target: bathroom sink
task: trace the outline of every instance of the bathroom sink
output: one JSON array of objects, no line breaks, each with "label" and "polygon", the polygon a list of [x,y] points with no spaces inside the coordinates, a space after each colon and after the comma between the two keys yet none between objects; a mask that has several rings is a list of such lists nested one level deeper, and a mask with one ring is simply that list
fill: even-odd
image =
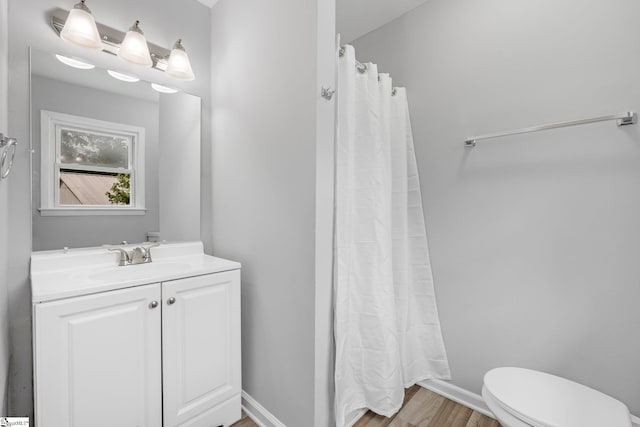
[{"label": "bathroom sink", "polygon": [[[153,261],[149,263],[122,266],[118,266],[120,256],[104,247],[34,252],[31,257],[30,273],[32,302],[36,304],[66,298],[80,296],[150,284],[157,284],[162,282],[238,269],[241,264],[204,254],[203,242],[168,242],[152,249]],[[131,251],[134,245],[128,245],[124,250]]]},{"label": "bathroom sink", "polygon": [[147,278],[151,278],[174,274],[189,269],[190,265],[185,263],[163,262],[152,262],[144,264],[112,267],[98,271],[90,275],[88,279],[103,281],[120,281],[137,280]]}]

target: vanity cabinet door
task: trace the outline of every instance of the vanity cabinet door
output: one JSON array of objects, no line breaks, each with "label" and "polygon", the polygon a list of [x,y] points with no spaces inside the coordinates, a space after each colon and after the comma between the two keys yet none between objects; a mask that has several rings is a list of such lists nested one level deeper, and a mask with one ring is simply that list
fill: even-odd
[{"label": "vanity cabinet door", "polygon": [[164,427],[184,426],[197,427],[227,426],[240,419],[241,364],[240,345],[240,269],[167,282],[163,283],[163,392]]},{"label": "vanity cabinet door", "polygon": [[161,412],[162,393],[161,388],[161,285],[155,284],[38,304],[34,306],[35,379],[36,419],[38,427],[85,426],[100,427],[122,426],[157,427],[162,425]]}]

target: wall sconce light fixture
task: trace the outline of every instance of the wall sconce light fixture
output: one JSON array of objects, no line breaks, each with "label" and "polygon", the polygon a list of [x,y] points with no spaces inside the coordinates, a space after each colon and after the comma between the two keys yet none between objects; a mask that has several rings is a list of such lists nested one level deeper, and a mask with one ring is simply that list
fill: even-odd
[{"label": "wall sconce light fixture", "polygon": [[94,19],[89,8],[85,4],[85,0],[81,0],[79,3],[75,4],[74,8],[70,11],[60,35],[63,40],[89,49],[98,50],[102,50],[102,42]]},{"label": "wall sconce light fixture", "polygon": [[192,69],[188,56],[184,48],[181,43],[183,41],[179,38],[174,45],[169,58],[166,72],[169,75],[177,79],[190,81],[194,79],[194,75]]},{"label": "wall sconce light fixture", "polygon": [[130,28],[121,44],[118,52],[118,56],[128,62],[145,67],[151,67],[153,63],[146,40],[142,31],[139,26],[139,21],[136,21]]},{"label": "wall sconce light fixture", "polygon": [[51,25],[57,34],[64,40],[81,46],[106,52],[118,56],[128,62],[145,67],[151,67],[164,72],[175,79],[184,80],[193,80],[194,76],[189,59],[179,39],[171,50],[147,42],[139,26],[139,21],[136,21],[126,34],[120,31],[96,22],[88,8],[85,4],[85,0],[81,0],[70,12],[60,9],[54,10],[51,15]]}]

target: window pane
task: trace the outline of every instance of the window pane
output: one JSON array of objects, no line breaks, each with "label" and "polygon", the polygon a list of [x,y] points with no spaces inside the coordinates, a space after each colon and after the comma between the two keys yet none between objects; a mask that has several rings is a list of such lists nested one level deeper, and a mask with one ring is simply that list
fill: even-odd
[{"label": "window pane", "polygon": [[65,128],[61,128],[60,163],[86,165],[129,169],[129,147],[131,143],[130,137],[115,135],[105,135],[91,132]]},{"label": "window pane", "polygon": [[99,173],[71,170],[60,170],[59,195],[59,205],[87,205],[110,206],[115,205],[126,206],[130,206],[130,174],[117,174]]}]

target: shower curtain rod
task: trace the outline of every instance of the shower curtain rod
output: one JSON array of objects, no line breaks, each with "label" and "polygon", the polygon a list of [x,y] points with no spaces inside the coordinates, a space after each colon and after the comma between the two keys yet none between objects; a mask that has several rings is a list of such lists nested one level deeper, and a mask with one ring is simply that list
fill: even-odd
[{"label": "shower curtain rod", "polygon": [[[356,68],[359,73],[363,74],[367,72],[368,68],[366,64],[363,64],[356,60]],[[342,46],[339,49],[339,57],[343,57],[345,53],[345,48],[346,47]],[[398,88],[397,87],[393,87],[391,93],[392,96],[396,96],[398,92]],[[326,99],[330,99],[330,98],[326,92],[323,92],[322,96],[326,98]],[[380,76],[378,76],[378,80],[380,80]]]},{"label": "shower curtain rod", "polygon": [[599,117],[588,119],[538,126],[503,132],[489,134],[467,138],[464,143],[466,148],[471,148],[476,146],[477,142],[488,139],[492,139],[501,137],[547,130],[578,125],[586,124],[604,121],[618,120],[617,125],[620,126],[635,124],[637,123],[637,113],[629,111],[621,114]]}]

